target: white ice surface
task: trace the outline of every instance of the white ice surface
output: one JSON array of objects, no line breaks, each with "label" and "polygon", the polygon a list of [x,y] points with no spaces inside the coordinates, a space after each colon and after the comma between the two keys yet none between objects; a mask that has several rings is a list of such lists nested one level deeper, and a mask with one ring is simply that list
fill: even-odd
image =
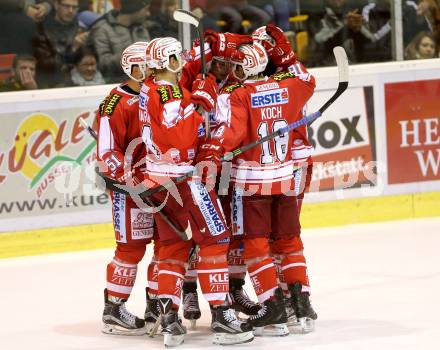
[{"label": "white ice surface", "polygon": [[[303,230],[303,236],[313,293],[312,302],[319,316],[315,333],[304,335],[292,335],[282,338],[256,338],[253,342],[234,349],[278,349],[301,350],[305,349],[364,350],[440,350],[440,218],[416,220],[309,230]],[[0,260],[0,350],[108,350],[163,349],[162,338],[109,336],[100,333],[106,263],[112,258],[112,250],[94,251]],[[181,349],[218,348],[212,344],[208,328],[210,315],[207,304],[202,301],[203,314],[197,331],[189,333]],[[144,310],[144,291],[147,261],[152,254],[149,250],[139,269],[137,284],[128,303],[128,309],[141,316]]]}]

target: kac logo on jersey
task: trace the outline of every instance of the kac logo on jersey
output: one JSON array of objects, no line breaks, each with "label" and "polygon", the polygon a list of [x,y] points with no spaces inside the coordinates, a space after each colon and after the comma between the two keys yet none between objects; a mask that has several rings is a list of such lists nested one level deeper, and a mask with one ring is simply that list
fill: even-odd
[{"label": "kac logo on jersey", "polygon": [[282,89],[270,90],[268,91],[251,94],[251,108],[258,108],[288,103],[289,96],[287,87]]}]

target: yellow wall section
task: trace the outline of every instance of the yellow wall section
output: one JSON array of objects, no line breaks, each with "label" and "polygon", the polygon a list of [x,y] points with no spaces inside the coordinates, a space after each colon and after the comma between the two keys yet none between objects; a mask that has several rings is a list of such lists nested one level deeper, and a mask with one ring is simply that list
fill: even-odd
[{"label": "yellow wall section", "polygon": [[401,220],[415,218],[440,216],[440,192],[429,192],[404,195],[365,198],[349,200],[343,200],[332,202],[309,204],[304,205],[301,215],[302,228],[309,228],[344,225],[394,220]]},{"label": "yellow wall section", "polygon": [[107,248],[115,246],[112,224],[97,224],[93,225],[86,225],[39,230],[28,231],[24,232],[0,233],[0,258],[35,255],[51,253],[55,253],[71,251],[88,250],[103,248]]},{"label": "yellow wall section", "polygon": [[[382,221],[397,220],[425,217],[440,216],[440,192],[431,192],[403,195],[367,198],[310,204],[305,204],[302,209],[301,220],[303,228],[310,228]],[[110,248],[115,246],[112,224],[96,224],[94,225],[87,225],[21,232],[7,233],[0,233],[0,258],[32,255],[104,248]]]}]

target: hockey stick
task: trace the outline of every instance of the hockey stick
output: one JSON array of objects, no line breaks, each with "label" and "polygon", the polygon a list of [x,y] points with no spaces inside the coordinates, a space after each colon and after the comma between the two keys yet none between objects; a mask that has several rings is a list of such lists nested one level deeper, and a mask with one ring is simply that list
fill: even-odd
[{"label": "hockey stick", "polygon": [[[339,81],[337,89],[333,95],[318,111],[306,116],[295,122],[277,130],[277,131],[270,134],[265,137],[227,153],[220,159],[223,163],[231,160],[236,156],[248,150],[272,139],[276,137],[281,136],[286,133],[301,126],[311,123],[322,115],[323,112],[338,99],[347,88],[349,75],[347,54],[344,49],[338,46],[333,49],[337,64],[339,75]],[[163,190],[167,189],[184,180],[195,175],[194,170],[174,179],[174,181],[170,181],[153,189],[149,189],[140,193],[141,198],[145,198]]]},{"label": "hockey stick", "polygon": [[339,81],[337,89],[333,95],[318,111],[306,116],[299,120],[282,128],[281,128],[265,137],[261,138],[254,142],[246,145],[227,153],[222,157],[221,161],[229,161],[238,155],[254,147],[270,140],[276,137],[280,137],[284,134],[303,125],[311,125],[316,119],[320,117],[325,110],[348,88],[348,59],[345,51],[342,47],[338,46],[333,49],[337,64],[339,75]]},{"label": "hockey stick", "polygon": [[197,32],[200,42],[200,48],[201,58],[202,70],[201,72],[204,79],[207,73],[206,64],[204,45],[204,34],[203,25],[201,19],[190,12],[182,9],[176,9],[173,14],[173,18],[177,21],[183,23],[187,23],[192,25],[196,27]]},{"label": "hockey stick", "polygon": [[[172,229],[177,235],[185,241],[191,239],[192,237],[192,233],[191,228],[189,223],[188,222],[188,227],[183,231],[179,230],[162,211],[158,211],[159,214],[162,218]],[[98,137],[97,133],[92,129],[82,117],[80,117],[79,120],[82,125],[97,142]],[[151,207],[155,207],[154,203],[148,198],[146,196],[145,198],[141,198]]]},{"label": "hockey stick", "polygon": [[[348,70],[348,60],[344,48],[337,46],[333,51],[336,59],[339,75],[339,83],[336,91],[330,99],[316,112],[311,114],[268,135],[267,136],[249,144],[236,149],[224,155],[221,160],[225,162],[229,161],[238,155],[254,147],[301,126],[312,123],[315,120],[320,117],[325,110],[341,96],[348,86],[349,71]],[[139,193],[139,194],[142,199],[164,190],[171,188],[176,183],[182,182],[196,173],[192,171],[185,174],[155,188],[149,189]],[[102,175],[106,183],[107,188],[126,194],[126,191],[123,191],[117,186],[121,184]]]},{"label": "hockey stick", "polygon": [[[205,53],[205,45],[203,24],[200,18],[196,16],[192,13],[188,11],[182,9],[178,9],[173,12],[173,18],[177,21],[183,23],[187,23],[192,25],[196,27],[197,33],[199,38],[200,44],[201,65],[202,65],[201,71],[203,79],[205,79],[207,71]],[[209,114],[205,112],[203,114],[205,122],[205,130],[207,138],[210,138],[210,123]]]}]

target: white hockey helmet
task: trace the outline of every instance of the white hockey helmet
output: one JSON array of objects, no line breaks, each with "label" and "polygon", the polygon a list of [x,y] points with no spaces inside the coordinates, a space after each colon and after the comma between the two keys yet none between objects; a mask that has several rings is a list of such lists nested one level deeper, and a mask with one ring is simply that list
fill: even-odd
[{"label": "white hockey helmet", "polygon": [[[261,73],[265,70],[269,60],[266,52],[264,48],[261,44],[257,43],[253,43],[252,45],[248,44],[240,46],[239,50],[244,53],[245,57],[242,62],[234,62],[235,66],[233,72],[234,77],[240,80],[244,80],[251,76],[255,76]],[[236,66],[241,66],[243,70],[244,77],[237,77],[235,73]]]},{"label": "white hockey helmet", "polygon": [[[127,76],[136,81],[141,82],[145,79],[146,75],[147,62],[146,55],[146,49],[149,42],[143,42],[139,41],[141,42],[136,42],[128,46],[123,52],[121,56],[121,61],[120,63],[123,70]],[[134,66],[138,66],[142,74],[142,78],[138,79],[132,76],[132,70]]]},{"label": "white hockey helmet", "polygon": [[[179,72],[182,68],[183,64],[182,59],[182,46],[180,42],[176,39],[172,37],[164,37],[162,38],[157,38],[150,41],[146,51],[147,61],[148,67],[156,69],[166,69],[174,73]],[[179,67],[173,70],[170,66],[170,57],[174,55],[176,57],[179,63]]]}]

